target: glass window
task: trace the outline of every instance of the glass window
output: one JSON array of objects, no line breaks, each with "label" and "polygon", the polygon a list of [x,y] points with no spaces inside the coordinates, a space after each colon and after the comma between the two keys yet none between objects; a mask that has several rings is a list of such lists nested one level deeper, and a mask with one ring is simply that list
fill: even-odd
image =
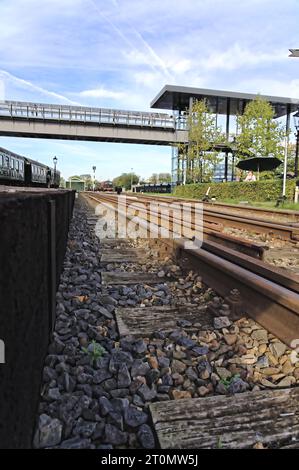
[{"label": "glass window", "polygon": [[18,170],[19,172],[19,160],[16,160],[15,164],[17,172]]},{"label": "glass window", "polygon": [[6,156],[4,158],[4,166],[8,168],[9,168],[9,158],[10,157]]},{"label": "glass window", "polygon": [[11,158],[11,169],[14,170],[15,166],[15,162],[14,158]]}]

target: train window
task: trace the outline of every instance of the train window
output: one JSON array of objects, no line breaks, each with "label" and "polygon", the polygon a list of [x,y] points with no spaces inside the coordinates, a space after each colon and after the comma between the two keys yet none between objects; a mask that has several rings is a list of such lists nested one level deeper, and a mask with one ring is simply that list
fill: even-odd
[{"label": "train window", "polygon": [[15,161],[12,157],[11,159],[11,169],[14,170],[15,165]]},{"label": "train window", "polygon": [[17,173],[19,170],[19,160],[16,160],[15,165]]},{"label": "train window", "polygon": [[4,156],[4,167],[10,168],[9,167],[9,157],[8,156]]},{"label": "train window", "polygon": [[23,171],[23,163],[21,160],[20,165],[20,171]]}]

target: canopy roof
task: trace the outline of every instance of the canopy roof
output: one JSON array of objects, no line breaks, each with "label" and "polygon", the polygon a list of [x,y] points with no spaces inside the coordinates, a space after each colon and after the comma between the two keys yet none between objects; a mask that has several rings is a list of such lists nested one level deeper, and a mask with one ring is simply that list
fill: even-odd
[{"label": "canopy roof", "polygon": [[[190,98],[199,99],[207,99],[212,111],[219,114],[227,114],[234,115],[238,113],[242,114],[247,103],[255,98],[257,94],[235,92],[179,86],[165,85],[151,103],[152,108],[183,111],[189,108],[189,102]],[[263,98],[271,103],[275,110],[275,117],[280,117],[297,110],[299,106],[299,99],[281,97],[264,95],[259,95]]]}]

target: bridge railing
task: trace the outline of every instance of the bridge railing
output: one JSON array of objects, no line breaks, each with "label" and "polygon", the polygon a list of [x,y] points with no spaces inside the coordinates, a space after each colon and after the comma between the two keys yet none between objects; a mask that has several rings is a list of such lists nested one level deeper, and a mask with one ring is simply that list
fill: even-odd
[{"label": "bridge railing", "polygon": [[9,101],[2,101],[0,104],[0,118],[3,117],[15,119],[69,121],[73,122],[96,123],[105,125],[146,127],[163,128],[175,130],[177,128],[182,129],[182,123],[176,118],[165,113],[157,113],[117,110],[100,108],[93,108],[62,105],[56,105],[32,103]]}]

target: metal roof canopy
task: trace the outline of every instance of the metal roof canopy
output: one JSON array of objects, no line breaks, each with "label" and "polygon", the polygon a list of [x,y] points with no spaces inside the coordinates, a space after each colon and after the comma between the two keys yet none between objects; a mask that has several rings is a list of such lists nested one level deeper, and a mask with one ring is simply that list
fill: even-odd
[{"label": "metal roof canopy", "polygon": [[[165,85],[151,103],[152,108],[183,111],[189,108],[190,97],[198,100],[205,99],[208,101],[212,112],[214,113],[227,115],[229,105],[229,115],[235,115],[238,113],[243,114],[246,104],[256,98],[257,94],[246,93],[187,87],[183,86]],[[258,95],[270,102],[274,109],[276,118],[280,117],[297,110],[299,106],[299,99],[262,95]]]}]

